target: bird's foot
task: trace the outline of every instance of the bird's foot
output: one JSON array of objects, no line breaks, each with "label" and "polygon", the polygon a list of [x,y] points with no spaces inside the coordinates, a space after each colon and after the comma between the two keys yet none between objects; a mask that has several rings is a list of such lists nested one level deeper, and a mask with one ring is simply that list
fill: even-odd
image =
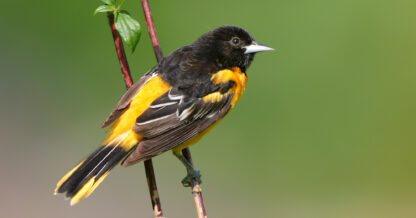
[{"label": "bird's foot", "polygon": [[187,176],[182,179],[182,181],[181,181],[184,187],[191,187],[192,185],[192,180],[194,179],[200,184],[202,183],[200,171],[198,170],[189,170]]}]

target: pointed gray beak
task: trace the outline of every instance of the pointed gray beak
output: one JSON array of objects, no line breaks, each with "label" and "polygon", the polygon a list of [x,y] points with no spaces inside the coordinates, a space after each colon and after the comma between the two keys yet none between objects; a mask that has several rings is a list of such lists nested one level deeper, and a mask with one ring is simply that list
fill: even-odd
[{"label": "pointed gray beak", "polygon": [[249,45],[244,47],[246,49],[244,54],[255,53],[263,51],[267,51],[274,50],[273,48],[269,47],[266,46],[261,44],[254,41],[253,40],[252,44]]}]

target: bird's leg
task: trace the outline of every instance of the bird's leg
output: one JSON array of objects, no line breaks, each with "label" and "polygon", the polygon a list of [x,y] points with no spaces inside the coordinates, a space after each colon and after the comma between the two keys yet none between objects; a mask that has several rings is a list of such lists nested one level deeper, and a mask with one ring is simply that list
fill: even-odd
[{"label": "bird's leg", "polygon": [[187,170],[187,176],[182,179],[182,181],[181,181],[184,187],[191,187],[192,185],[192,179],[195,179],[200,185],[201,183],[201,175],[199,170],[195,170],[190,162],[182,155],[180,151],[178,152],[173,151],[173,153],[185,166]]}]

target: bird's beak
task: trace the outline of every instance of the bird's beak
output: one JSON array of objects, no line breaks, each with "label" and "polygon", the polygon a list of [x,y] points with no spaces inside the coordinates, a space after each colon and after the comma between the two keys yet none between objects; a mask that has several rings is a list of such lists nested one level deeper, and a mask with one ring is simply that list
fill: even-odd
[{"label": "bird's beak", "polygon": [[266,46],[261,44],[254,41],[249,45],[244,47],[246,49],[244,54],[255,53],[263,51],[275,50],[273,48],[269,47]]}]

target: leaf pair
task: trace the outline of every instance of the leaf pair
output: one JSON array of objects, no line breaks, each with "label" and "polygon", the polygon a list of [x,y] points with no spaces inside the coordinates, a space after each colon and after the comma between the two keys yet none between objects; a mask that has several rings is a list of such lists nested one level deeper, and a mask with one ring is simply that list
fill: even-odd
[{"label": "leaf pair", "polygon": [[106,4],[101,5],[95,10],[94,15],[98,13],[114,13],[114,20],[116,29],[120,35],[124,43],[128,45],[132,50],[133,53],[139,41],[141,34],[141,27],[138,21],[131,17],[129,13],[124,10],[120,10],[121,6],[124,2],[124,0],[120,0],[116,7],[116,0],[100,0]]}]

